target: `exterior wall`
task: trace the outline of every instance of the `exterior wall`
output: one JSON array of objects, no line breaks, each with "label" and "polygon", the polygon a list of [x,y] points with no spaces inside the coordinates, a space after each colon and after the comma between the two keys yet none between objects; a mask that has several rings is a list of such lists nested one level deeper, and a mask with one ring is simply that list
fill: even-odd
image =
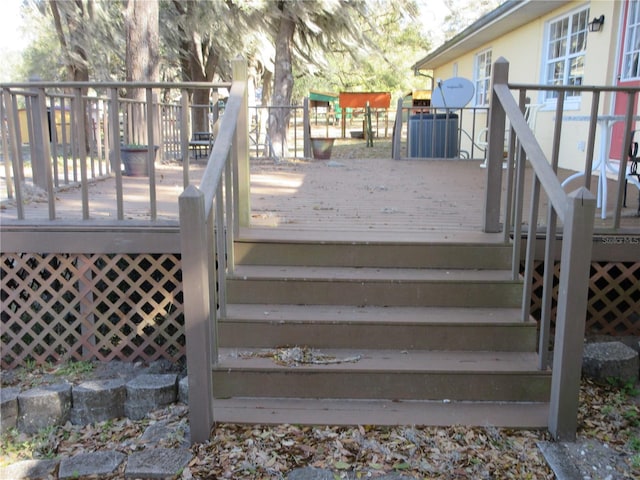
[{"label": "exterior wall", "polygon": [[[486,43],[461,56],[454,61],[443,64],[434,70],[433,75],[435,79],[446,79],[456,75],[473,80],[475,55],[483,50],[491,49],[493,62],[503,56],[510,64],[510,81],[514,83],[538,84],[543,82],[542,59],[544,52],[543,42],[547,22],[574,10],[585,6],[588,2],[576,1],[562,7],[501,37]],[[623,2],[606,1],[593,1],[590,6],[589,19],[605,14],[605,22],[600,32],[588,33],[584,85],[613,85],[615,81],[620,48],[619,39]],[[563,129],[560,156],[560,167],[576,170],[582,170],[585,163],[585,145],[587,141],[588,122],[572,122],[570,126]],[[536,135],[545,153],[550,156],[553,134],[553,122],[555,118],[555,104],[541,108],[538,113],[535,130]],[[591,95],[583,94],[579,109],[566,111],[566,115],[589,115],[591,107]],[[609,113],[613,111],[613,99],[611,94],[600,97],[600,113]],[[537,92],[530,92],[531,103],[542,103],[542,96]],[[598,138],[594,149],[598,152]]]}]

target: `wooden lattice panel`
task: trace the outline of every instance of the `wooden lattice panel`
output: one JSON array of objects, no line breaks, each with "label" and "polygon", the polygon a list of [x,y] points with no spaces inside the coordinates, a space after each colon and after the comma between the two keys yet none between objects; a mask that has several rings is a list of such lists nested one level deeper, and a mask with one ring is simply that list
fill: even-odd
[{"label": "wooden lattice panel", "polygon": [[[151,254],[130,255],[0,254],[1,343],[1,368],[14,368],[31,359],[37,363],[58,362],[69,359],[106,361],[116,359],[126,361],[150,361],[164,357],[172,361],[183,358],[185,351],[181,269],[177,255]],[[618,335],[640,335],[640,263],[592,263],[586,333]],[[532,313],[535,318],[539,317],[542,294],[542,262],[537,262],[533,280]],[[555,264],[553,318],[555,318],[559,264]]]},{"label": "wooden lattice panel", "polygon": [[[631,335],[640,336],[640,262],[592,262],[591,267],[586,323],[586,333],[618,336]],[[533,283],[531,303],[531,311],[533,316],[539,320],[542,298],[542,284],[543,262],[536,262]],[[556,316],[556,309],[560,264],[556,262],[555,267],[552,312],[552,323]]]},{"label": "wooden lattice panel", "polygon": [[37,363],[56,362],[69,359],[106,361],[115,359],[127,361],[149,361],[164,358],[175,361],[184,356],[184,339],[181,272],[179,259],[174,255],[155,254],[125,255],[72,255],[2,254],[0,263],[2,312],[2,354],[1,363],[3,368],[13,368],[31,359]]}]

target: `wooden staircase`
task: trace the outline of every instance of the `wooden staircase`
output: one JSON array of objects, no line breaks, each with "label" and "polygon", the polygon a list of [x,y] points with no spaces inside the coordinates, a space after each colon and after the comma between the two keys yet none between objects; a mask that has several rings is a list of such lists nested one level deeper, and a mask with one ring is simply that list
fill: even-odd
[{"label": "wooden staircase", "polygon": [[218,422],[326,424],[405,424],[442,425],[459,424],[522,427],[546,427],[551,374],[537,369],[536,323],[518,321],[523,286],[509,274],[511,248],[486,237],[423,241],[412,240],[396,241],[385,238],[358,240],[363,234],[274,233],[266,231],[250,231],[235,243],[236,270],[227,281],[227,316],[219,320],[219,362],[213,367],[214,415]]}]

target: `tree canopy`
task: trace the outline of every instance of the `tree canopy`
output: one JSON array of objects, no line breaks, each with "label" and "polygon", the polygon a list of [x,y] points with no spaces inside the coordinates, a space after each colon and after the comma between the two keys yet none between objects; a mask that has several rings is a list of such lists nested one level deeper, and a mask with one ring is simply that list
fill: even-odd
[{"label": "tree canopy", "polygon": [[[299,103],[309,90],[334,91],[389,91],[395,96],[424,86],[424,79],[414,77],[410,66],[430,48],[431,34],[436,28],[450,36],[483,12],[495,6],[499,0],[480,0],[476,5],[469,0],[442,0],[450,12],[443,25],[428,25],[420,14],[432,0],[161,0],[23,0],[23,12],[27,23],[38,35],[22,56],[22,79],[36,76],[44,80],[120,80],[135,78],[158,79],[164,81],[212,81],[230,79],[230,60],[240,55],[247,59],[255,88],[262,90],[263,100],[282,105]],[[135,61],[141,55],[148,55],[154,67],[143,76]],[[158,47],[152,52],[134,42],[148,42],[148,35],[157,37]],[[147,14],[133,15],[141,5],[147,10],[154,6],[154,22],[146,23]],[[194,98],[194,102],[206,102],[207,98]],[[155,21],[157,32],[148,31]]]},{"label": "tree canopy", "polygon": [[[276,37],[284,13],[295,19],[297,27],[291,43],[291,74],[295,76],[293,100],[298,101],[305,94],[304,87],[328,89],[371,88],[395,91],[407,88],[399,85],[397,71],[413,61],[413,50],[418,55],[429,47],[423,28],[414,17],[416,8],[413,0],[394,2],[379,0],[358,1],[322,0],[311,2],[287,0],[203,0],[156,0],[159,6],[159,79],[167,81],[182,80],[205,81],[229,78],[230,60],[239,55],[246,57],[259,84],[267,71],[272,79],[275,71]],[[25,20],[31,30],[37,32],[36,39],[24,52],[19,75],[24,78],[36,76],[44,80],[126,80],[126,46],[132,42],[127,37],[127,9],[131,9],[136,0],[25,0],[23,7]]]}]

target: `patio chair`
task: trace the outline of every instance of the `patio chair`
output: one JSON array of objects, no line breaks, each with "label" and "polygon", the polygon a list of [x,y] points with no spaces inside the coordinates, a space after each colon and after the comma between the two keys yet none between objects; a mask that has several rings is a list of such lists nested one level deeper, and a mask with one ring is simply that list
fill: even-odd
[{"label": "patio chair", "polygon": [[627,188],[629,184],[631,184],[637,187],[639,192],[638,197],[638,207],[637,214],[640,215],[640,157],[638,157],[638,142],[633,140],[633,139],[637,130],[632,132],[632,140],[628,151],[629,160],[626,173],[625,174],[625,181],[623,202],[623,206],[627,207]]},{"label": "patio chair", "polygon": [[[542,106],[542,104],[533,104],[529,103],[525,105],[524,117],[530,129],[535,132],[536,119],[538,111]],[[488,134],[489,128],[485,127],[479,132],[475,143],[483,150],[486,152],[488,145]],[[505,130],[504,151],[505,158],[507,155],[509,144],[509,133],[510,129],[506,128]],[[485,161],[479,166],[486,169],[487,163],[486,157]],[[506,161],[503,165],[503,169],[507,167]]]}]

